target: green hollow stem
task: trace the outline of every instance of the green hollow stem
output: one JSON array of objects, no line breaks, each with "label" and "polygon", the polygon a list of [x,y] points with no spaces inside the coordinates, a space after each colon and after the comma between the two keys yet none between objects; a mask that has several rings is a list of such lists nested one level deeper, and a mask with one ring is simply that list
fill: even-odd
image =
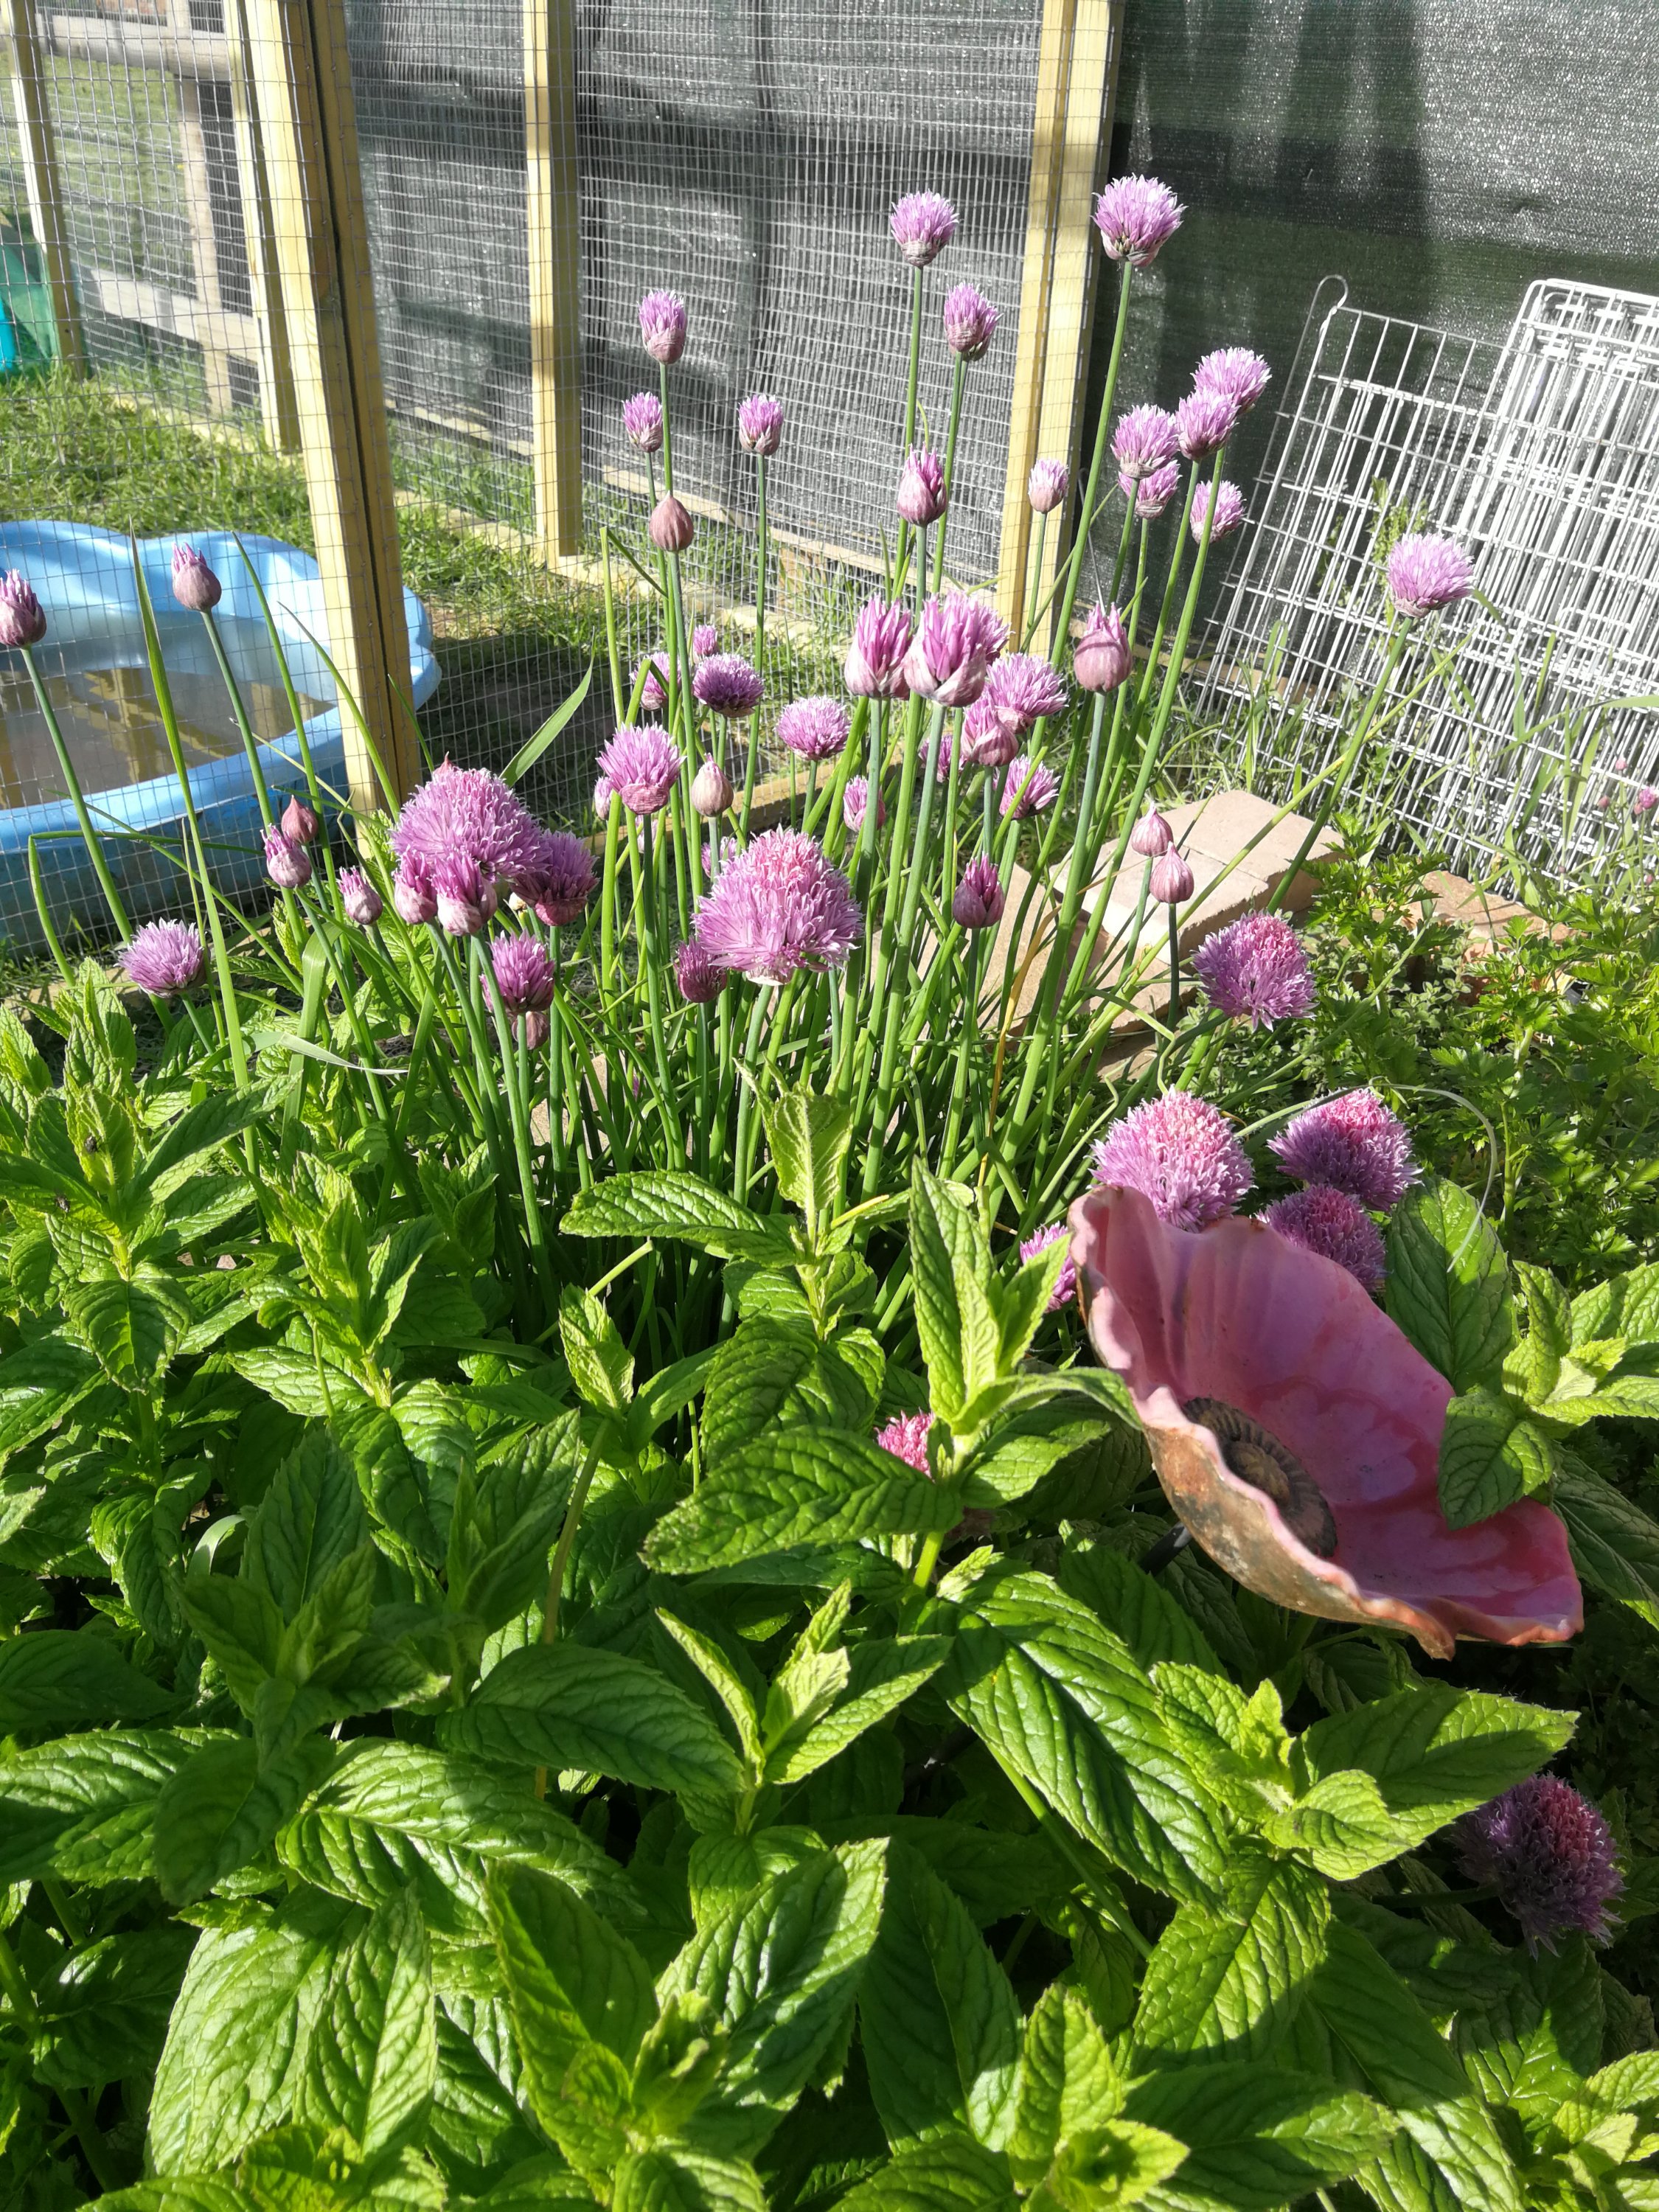
[{"label": "green hollow stem", "polygon": [[[600,1445],[597,1441],[586,1454],[569,1497],[550,1565],[540,1640],[545,1644],[556,1641],[563,1586],[570,1556],[599,1456]],[[545,1767],[536,1769],[532,1792],[539,1800],[546,1796],[550,1773]]]},{"label": "green hollow stem", "polygon": [[268,789],[259,757],[259,747],[240,688],[224,648],[213,611],[204,608],[200,615],[228,696],[248,763],[252,781],[264,829],[269,831],[276,823]]},{"label": "green hollow stem", "polygon": [[[427,925],[472,1046],[477,1087],[477,1119],[498,1186],[504,1188],[511,1186],[494,1103],[494,1082],[490,1057],[477,1004],[461,973],[445,931],[436,922]],[[524,1271],[523,1255],[517,1237],[508,1237],[506,1254],[517,1310],[527,1316],[530,1310],[529,1284]]]},{"label": "green hollow stem", "polygon": [[1068,635],[1096,506],[1100,479],[1109,442],[1115,395],[1123,354],[1132,283],[1131,264],[1126,260],[1122,266],[1117,313],[1090,469],[1080,507],[1077,533],[1062,571],[1064,580],[1058,616],[1050,634],[1062,649]]},{"label": "green hollow stem", "polygon": [[[915,443],[922,327],[923,270],[919,267],[913,270],[911,316],[903,439],[903,459],[907,457]],[[896,597],[908,565],[911,526],[901,519],[896,538],[894,574],[891,595]]]},{"label": "green hollow stem", "polygon": [[21,651],[40,713],[47,731],[86,848],[112,918],[124,941],[131,936],[131,924],[115,884],[88,807],[54,709],[31,645],[24,645]]},{"label": "green hollow stem", "polygon": [[536,1183],[530,1137],[529,1115],[520,1056],[516,1050],[513,1026],[490,961],[480,953],[477,963],[488,994],[500,1049],[501,1072],[516,1160],[527,1243],[543,1301],[543,1320],[549,1318],[556,1309],[556,1288]]},{"label": "green hollow stem", "polygon": [[[916,919],[925,874],[927,836],[938,780],[930,764],[944,729],[945,708],[934,704],[925,744],[921,748],[924,769],[914,849],[910,852],[893,959],[887,982],[884,1024],[879,1007],[872,1015],[872,1030],[882,1025],[880,1066],[876,1085],[874,1115],[866,1162],[862,1196],[867,1199],[874,1195],[883,1159],[896,1065],[898,1041],[904,1002],[903,986],[909,974]],[[899,833],[896,832],[893,884],[898,882]]]},{"label": "green hollow stem", "polygon": [[1180,1011],[1180,943],[1178,904],[1172,902],[1169,908],[1168,927],[1168,955],[1169,982],[1167,1016],[1170,1025],[1173,1027],[1178,1020]]},{"label": "green hollow stem", "polygon": [[964,398],[967,362],[963,356],[956,356],[944,470],[945,506],[935,526],[933,547],[933,590],[936,595],[943,589],[946,535],[957,444]]},{"label": "green hollow stem", "polygon": [[740,1080],[733,1155],[735,1196],[740,1204],[746,1199],[748,1185],[747,1164],[750,1125],[756,1104],[755,1085],[761,1034],[767,1010],[773,998],[773,987],[766,984],[757,985],[745,1034],[741,1066],[750,1079]]}]

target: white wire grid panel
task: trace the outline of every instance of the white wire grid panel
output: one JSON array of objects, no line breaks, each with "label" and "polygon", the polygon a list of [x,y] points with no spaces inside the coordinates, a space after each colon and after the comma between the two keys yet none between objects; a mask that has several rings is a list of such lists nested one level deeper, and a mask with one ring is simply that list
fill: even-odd
[{"label": "white wire grid panel", "polygon": [[[1505,340],[1497,346],[1350,307],[1344,288],[1317,293],[1253,503],[1254,520],[1209,633],[1200,713],[1250,706],[1247,743],[1259,778],[1285,783],[1329,763],[1380,672],[1389,623],[1382,561],[1405,530],[1440,530],[1455,537],[1474,561],[1476,594],[1422,632],[1395,686],[1410,702],[1388,726],[1388,787],[1393,816],[1461,865],[1519,855],[1572,880],[1589,878],[1630,836],[1630,799],[1644,783],[1659,782],[1659,714],[1622,702],[1659,692],[1659,299],[1549,278],[1531,285]],[[1451,667],[1436,673],[1431,647],[1455,649]]]}]

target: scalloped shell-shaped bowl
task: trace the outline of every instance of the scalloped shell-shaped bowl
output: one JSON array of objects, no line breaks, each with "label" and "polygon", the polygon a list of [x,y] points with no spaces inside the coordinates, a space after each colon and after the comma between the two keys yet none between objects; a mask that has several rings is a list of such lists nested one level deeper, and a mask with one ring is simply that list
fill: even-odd
[{"label": "scalloped shell-shaped bowl", "polygon": [[[1069,1215],[1083,1310],[1097,1353],[1125,1382],[1145,1427],[1162,1487],[1196,1542],[1243,1585],[1285,1607],[1324,1618],[1394,1624],[1409,1630],[1431,1656],[1449,1656],[1459,1636],[1510,1644],[1565,1641],[1583,1626],[1583,1601],[1561,1520],[1544,1504],[1528,1498],[1468,1528],[1450,1528],[1438,1506],[1437,1457],[1451,1389],[1342,1267],[1297,1248],[1261,1223],[1232,1217],[1196,1234],[1166,1226],[1139,1193],[1106,1187],[1089,1193]],[[1338,1536],[1333,1556],[1321,1558],[1296,1538],[1272,1499],[1231,1473],[1211,1431],[1184,1417],[1182,1405],[1199,1396],[1224,1400],[1265,1428],[1299,1460],[1329,1505]]]}]

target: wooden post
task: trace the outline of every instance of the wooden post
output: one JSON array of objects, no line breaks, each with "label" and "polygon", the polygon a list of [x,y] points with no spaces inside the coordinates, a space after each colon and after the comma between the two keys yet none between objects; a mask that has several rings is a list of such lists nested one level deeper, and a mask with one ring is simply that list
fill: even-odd
[{"label": "wooden post", "polygon": [[1029,471],[1039,456],[1062,459],[1076,472],[1098,257],[1091,225],[1092,199],[1109,143],[1124,0],[1045,0],[1033,137],[1029,206],[999,574],[999,608],[1017,634],[1051,584],[1063,548],[1060,532],[1051,526],[1045,535],[1042,576],[1028,578],[1035,521],[1026,496]]},{"label": "wooden post", "polygon": [[252,79],[252,70],[248,26],[243,0],[229,0],[227,14],[238,174],[253,311],[260,329],[259,374],[262,421],[267,442],[275,452],[298,451],[300,433],[292,362],[284,315],[266,163]]},{"label": "wooden post", "polygon": [[[397,797],[404,797],[419,775],[417,735],[406,701],[410,668],[385,400],[380,374],[343,0],[246,0],[257,110],[267,162],[283,309],[298,402],[301,447],[321,570],[329,649],[359,708]],[[364,812],[384,803],[370,753],[349,708],[342,710],[351,805]]]},{"label": "wooden post", "polygon": [[13,91],[32,226],[47,276],[59,358],[70,374],[84,374],[85,364],[78,307],[73,287],[67,227],[41,47],[37,36],[33,0],[3,0],[12,46]]},{"label": "wooden post", "polygon": [[580,551],[582,535],[580,422],[579,191],[576,153],[574,0],[524,0],[525,110],[536,536],[538,554],[549,564]]},{"label": "wooden post", "polygon": [[[203,87],[193,76],[181,73],[176,81],[179,101],[184,198],[190,225],[202,361],[208,410],[215,416],[228,416],[234,410],[229,355],[222,344],[224,303],[220,288],[214,183],[202,118]],[[210,102],[218,94],[218,84],[210,78],[204,89]]]}]

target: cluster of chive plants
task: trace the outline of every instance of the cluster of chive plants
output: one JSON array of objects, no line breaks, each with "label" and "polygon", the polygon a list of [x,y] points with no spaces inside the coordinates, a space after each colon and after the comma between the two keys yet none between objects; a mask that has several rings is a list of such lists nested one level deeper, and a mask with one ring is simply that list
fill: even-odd
[{"label": "cluster of chive plants", "polygon": [[[757,472],[752,658],[722,648],[717,627],[689,623],[681,566],[697,523],[673,486],[673,374],[689,333],[678,295],[648,293],[638,324],[658,384],[625,403],[624,428],[647,459],[661,641],[623,684],[611,592],[605,608],[617,726],[597,760],[596,830],[585,836],[538,825],[502,778],[444,764],[386,822],[358,819],[358,866],[337,872],[319,829],[325,800],[291,697],[307,796],[274,811],[253,736],[213,623],[220,583],[188,546],[174,556],[173,595],[208,623],[247,752],[279,908],[250,957],[301,1001],[296,1052],[315,1055],[333,989],[386,1166],[381,1206],[416,1184],[413,1150],[435,1129],[458,1146],[484,1146],[514,1222],[504,1255],[523,1325],[545,1321],[561,1275],[549,1222],[571,1192],[618,1168],[687,1167],[745,1198],[757,1175],[759,1097],[782,1081],[808,1081],[851,1107],[855,1195],[875,1199],[921,1155],[944,1174],[995,1174],[1028,1235],[1069,1197],[1109,1102],[1090,1082],[1103,1041],[1160,948],[1141,943],[1148,904],[1169,909],[1169,1038],[1179,1010],[1179,915],[1199,887],[1149,797],[1174,709],[1210,547],[1243,526],[1243,499],[1223,475],[1227,443],[1269,380],[1267,364],[1243,347],[1207,354],[1176,408],[1114,409],[1133,283],[1179,229],[1182,210],[1165,185],[1131,176],[1100,194],[1094,219],[1119,281],[1108,381],[1080,483],[1060,459],[1039,460],[1028,489],[1036,522],[1024,634],[1012,637],[988,596],[950,584],[946,550],[961,428],[974,366],[996,341],[998,310],[969,283],[945,290],[939,318],[951,370],[943,451],[920,430],[936,268],[956,234],[954,210],[931,191],[901,199],[890,230],[912,276],[903,426],[896,444],[897,523],[887,574],[856,617],[842,667],[844,695],[774,702],[768,686],[766,469],[787,464],[784,404],[759,392],[738,407],[735,434]],[[216,1040],[239,1085],[249,1080],[247,1047],[227,950],[228,908],[211,881],[181,757],[175,761],[189,830],[183,858],[197,919],[131,932],[62,743],[59,756],[136,984],[190,1011],[207,939],[217,969]],[[1326,787],[1328,805],[1377,717],[1410,623],[1468,592],[1469,564],[1449,540],[1417,537],[1393,548],[1388,577],[1396,623],[1378,684]],[[762,829],[755,805],[764,723],[805,774],[782,821]],[[1212,1001],[1158,1079],[1201,1081],[1229,1010]],[[0,586],[0,641],[30,650],[45,622],[21,578]],[[1111,935],[1099,891],[1133,858],[1139,887],[1133,923]],[[300,1057],[282,1135],[289,1164],[309,1068]],[[158,701],[172,730],[165,673],[139,574]],[[1045,586],[1047,532],[1065,524],[1065,549]],[[1153,560],[1153,532],[1175,516],[1165,558]]]}]

